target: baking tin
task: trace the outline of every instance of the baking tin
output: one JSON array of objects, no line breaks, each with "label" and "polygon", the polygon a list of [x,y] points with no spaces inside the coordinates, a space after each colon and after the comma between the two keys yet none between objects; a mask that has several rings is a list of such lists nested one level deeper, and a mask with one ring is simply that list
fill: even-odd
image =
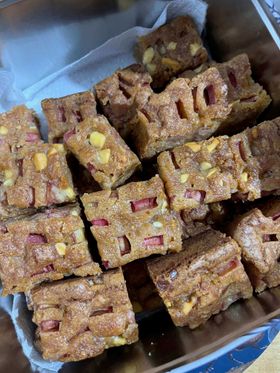
[{"label": "baking tin", "polygon": [[[200,328],[192,331],[187,328],[176,328],[172,323],[167,313],[163,310],[140,320],[140,341],[132,346],[126,346],[109,350],[97,358],[77,363],[68,363],[63,366],[62,371],[66,373],[79,372],[87,373],[102,372],[132,373],[141,372],[164,372],[191,362],[225,347],[228,343],[249,332],[254,336],[256,332],[250,332],[254,328],[279,315],[280,315],[280,288],[275,288],[267,291],[246,301],[240,301],[231,306],[228,310],[217,315]],[[280,115],[280,75],[279,62],[280,54],[278,46],[279,36],[277,32],[271,32],[274,27],[268,18],[255,8],[256,1],[208,0],[209,7],[206,28],[206,35],[212,55],[217,61],[224,61],[241,52],[245,52],[249,55],[252,65],[255,78],[264,86],[273,98],[273,103],[260,120],[273,118]],[[41,22],[51,26],[53,9],[63,13],[63,3],[67,8],[64,13],[73,20],[81,19],[91,16],[94,23],[94,15],[118,9],[123,5],[123,1],[84,1],[81,10],[77,11],[79,5],[76,1],[48,0],[40,0],[40,6],[36,0],[26,0],[11,5],[7,8],[0,9],[0,27],[1,34],[8,43],[10,38],[21,32],[13,21],[20,18],[24,8],[24,18],[32,17],[33,10],[38,6],[46,8],[48,16]],[[0,372],[21,373],[31,372],[31,368],[18,343],[12,323],[4,311],[0,309]],[[57,23],[67,19],[56,14]],[[5,20],[5,30],[1,27]]]}]

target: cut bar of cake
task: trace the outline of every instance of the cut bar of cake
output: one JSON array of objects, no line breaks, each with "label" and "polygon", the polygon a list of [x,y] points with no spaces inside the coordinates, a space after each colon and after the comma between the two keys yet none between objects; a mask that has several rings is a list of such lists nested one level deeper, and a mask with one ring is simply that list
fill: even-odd
[{"label": "cut bar of cake", "polygon": [[161,153],[158,157],[158,161],[159,173],[164,182],[171,205],[174,210],[179,211],[183,209],[188,209],[197,208],[200,204],[217,202],[230,199],[233,194],[239,192],[245,194],[250,201],[260,197],[261,193],[259,178],[259,170],[257,160],[252,156],[246,132],[230,137],[222,136],[199,142],[193,142],[187,143],[170,151]]},{"label": "cut bar of cake", "polygon": [[59,143],[63,141],[63,135],[68,131],[75,127],[79,123],[85,119],[96,115],[96,101],[93,93],[89,91],[86,91],[58,98],[50,98],[44,99],[41,103],[42,108],[48,123],[48,140],[52,143]]},{"label": "cut bar of cake", "polygon": [[175,216],[171,213],[168,207],[167,198],[164,191],[163,183],[159,177],[156,176],[147,181],[129,183],[119,188],[115,191],[107,190],[84,195],[81,199],[84,206],[87,219],[92,223],[91,230],[97,242],[97,246],[105,268],[109,268],[118,267],[137,259],[146,257],[155,254],[165,254],[168,252],[176,252],[181,250],[181,227],[179,222]]},{"label": "cut bar of cake", "polygon": [[175,80],[168,85],[165,90],[158,94],[152,94],[144,106],[138,110],[138,121],[131,136],[138,154],[142,158],[150,158],[160,152],[183,144],[188,141],[208,139],[218,129],[221,122],[225,120],[231,111],[231,107],[228,102],[227,97],[227,86],[217,69],[212,67],[192,79],[192,80],[181,78]]},{"label": "cut bar of cake", "polygon": [[62,203],[74,201],[76,197],[73,187],[71,174],[66,161],[66,152],[62,144],[34,144],[31,146],[24,146],[13,153],[0,153],[0,220],[27,212],[26,209],[30,209],[44,207]]},{"label": "cut bar of cake", "polygon": [[181,16],[176,18],[152,32],[139,38],[137,49],[137,53],[153,79],[153,87],[158,88],[164,86],[173,77],[187,69],[194,69],[203,63],[209,58],[206,50],[203,46],[202,41],[197,31],[193,20],[188,16]]},{"label": "cut bar of cake", "polygon": [[249,141],[252,154],[258,162],[260,171],[260,180],[262,192],[266,194],[279,193],[280,185],[280,116],[272,120],[263,122],[254,128],[246,130]]},{"label": "cut bar of cake", "polygon": [[89,170],[92,176],[99,184],[104,189],[114,188],[124,183],[134,172],[140,166],[140,162],[135,154],[128,147],[118,133],[109,123],[107,119],[103,116],[99,115],[85,120],[73,129],[69,131],[64,135],[64,139],[67,146],[83,166]]},{"label": "cut bar of cake", "polygon": [[25,105],[15,106],[12,110],[0,114],[0,151],[2,155],[5,152],[12,152],[16,151],[24,145],[30,145],[42,142],[39,130],[39,121],[35,113],[32,109],[28,109]]},{"label": "cut bar of cake", "polygon": [[135,64],[116,71],[114,74],[95,85],[96,96],[104,114],[120,134],[123,138],[127,139],[129,136],[133,127],[136,123],[137,119],[137,109],[142,107],[153,92],[150,86],[152,80],[150,75],[146,71],[143,66]]},{"label": "cut bar of cake", "polygon": [[78,276],[84,276],[96,274],[101,272],[98,264],[93,262],[88,248],[88,244],[84,235],[84,225],[80,215],[80,210],[78,205],[70,205],[65,207],[50,209],[32,216],[13,219],[3,222],[0,227],[0,275],[3,287],[3,295],[19,292],[25,292],[40,282],[57,280],[69,275],[74,274]]},{"label": "cut bar of cake", "polygon": [[55,361],[76,361],[97,356],[109,348],[133,343],[138,340],[138,329],[127,292],[121,269],[117,269],[97,276],[59,281],[49,284],[43,284],[31,290],[28,307],[34,310],[33,321],[37,326],[36,336],[38,348],[42,351],[44,359]]},{"label": "cut bar of cake", "polygon": [[274,287],[280,285],[280,264],[279,260],[280,256],[280,200],[272,200],[261,205],[260,208],[255,208],[243,215],[236,218],[230,226],[229,231],[231,235],[238,243],[242,250],[242,258],[247,272],[249,276],[255,291],[259,292],[263,291],[266,287]]},{"label": "cut bar of cake", "polygon": [[208,230],[199,235],[184,241],[184,250],[179,253],[170,255],[152,260],[148,262],[148,269],[160,295],[175,325],[180,326],[188,325],[192,329],[197,327],[207,321],[212,315],[228,308],[231,304],[239,299],[252,297],[252,287],[241,262],[241,249],[234,240],[216,231]]}]

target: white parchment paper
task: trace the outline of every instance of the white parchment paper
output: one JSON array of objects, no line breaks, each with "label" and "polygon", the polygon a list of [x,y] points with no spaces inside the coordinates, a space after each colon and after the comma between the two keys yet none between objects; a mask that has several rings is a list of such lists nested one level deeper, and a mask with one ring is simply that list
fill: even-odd
[{"label": "white parchment paper", "polygon": [[[0,112],[8,110],[15,104],[24,103],[36,110],[41,118],[43,134],[46,139],[47,128],[41,112],[40,102],[43,98],[58,97],[88,89],[94,84],[109,75],[117,69],[135,62],[133,51],[138,36],[145,34],[158,27],[174,17],[185,14],[192,16],[196,23],[199,31],[201,32],[205,22],[207,7],[206,3],[200,0],[176,0],[168,2],[159,0],[138,2],[132,9],[118,14],[113,23],[127,22],[127,17],[134,15],[133,19],[135,26],[117,36],[110,39],[102,45],[91,51],[83,57],[67,66],[24,89],[19,89],[12,70],[13,65],[8,63],[10,58],[7,50],[5,54],[6,65],[10,68],[0,69]],[[0,299],[0,304],[10,315],[15,327],[18,339],[22,346],[24,353],[29,360],[34,370],[44,372],[57,372],[63,364],[56,362],[47,362],[42,359],[41,355],[34,346],[34,325],[31,321],[31,314],[26,307],[24,295],[17,295]],[[108,15],[105,20],[99,19],[99,23],[106,27],[106,20],[109,28],[111,19]],[[59,48],[67,48],[62,42]],[[139,24],[146,27],[138,27]],[[36,35],[35,45],[38,37]],[[32,72],[32,64],[30,68]]]}]

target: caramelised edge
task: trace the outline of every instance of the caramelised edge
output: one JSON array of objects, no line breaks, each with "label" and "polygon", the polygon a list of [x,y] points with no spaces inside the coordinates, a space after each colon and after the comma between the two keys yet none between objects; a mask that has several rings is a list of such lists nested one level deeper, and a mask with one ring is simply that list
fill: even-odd
[{"label": "caramelised edge", "polygon": [[62,144],[38,144],[30,146],[24,146],[14,153],[0,153],[0,166],[2,181],[0,188],[1,213],[0,218],[2,220],[14,214],[13,208],[20,209],[25,213],[28,208],[39,208],[67,202],[71,202],[75,200],[76,195],[73,186],[71,174],[66,161],[66,153]]},{"label": "caramelised edge", "polygon": [[[240,249],[236,242],[230,238],[218,232],[209,230],[199,235],[184,241],[184,250],[179,253],[167,255],[167,256],[148,261],[148,270],[160,294],[175,325],[180,326],[188,325],[190,328],[194,328],[203,323],[213,315],[227,308],[232,303],[241,298],[248,298],[252,296],[252,288],[249,280],[240,261]],[[204,246],[207,241],[207,247]]]},{"label": "caramelised edge", "polygon": [[137,128],[137,114],[136,110],[143,106],[153,92],[150,86],[152,79],[143,66],[139,64],[134,64],[122,69],[118,70],[111,76],[96,84],[94,88],[96,92],[97,99],[102,109],[104,114],[124,139],[128,139],[135,125]]},{"label": "caramelised edge", "polygon": [[82,122],[72,130],[67,132],[64,137],[67,146],[80,162],[84,166],[89,170],[92,176],[100,185],[103,189],[107,189],[118,186],[126,181],[141,164],[137,157],[126,144],[115,129],[109,123],[105,117],[100,115],[100,116],[90,118]]},{"label": "caramelised edge", "polygon": [[74,274],[78,276],[85,276],[100,273],[99,265],[92,260],[84,234],[84,225],[80,215],[80,209],[78,205],[70,205],[65,207],[49,209],[29,217],[19,218],[8,220],[1,224],[0,241],[0,275],[3,286],[3,295],[19,292],[27,291],[35,285],[44,281],[50,281],[60,279],[68,275]]},{"label": "caramelised edge", "polygon": [[27,108],[25,105],[16,106],[9,111],[0,114],[0,152],[13,152],[22,147],[23,145],[27,144],[42,143],[39,127],[39,121],[37,116],[34,110]]},{"label": "caramelised edge", "polygon": [[138,340],[138,329],[128,296],[122,271],[118,269],[107,272],[98,276],[79,279],[66,280],[39,286],[31,291],[29,299],[29,308],[34,309],[33,320],[38,327],[36,334],[38,345],[42,352],[44,359],[64,361],[76,361],[99,355],[107,348],[133,343]]},{"label": "caramelised edge", "polygon": [[168,205],[162,182],[158,175],[147,181],[129,183],[119,188],[115,191],[102,191],[84,195],[81,199],[84,206],[87,218],[92,224],[91,229],[92,233],[97,241],[99,253],[106,268],[111,268],[120,266],[137,259],[149,256],[153,254],[164,254],[168,251],[176,252],[181,250],[181,238],[182,232],[180,224],[175,215],[168,209]]},{"label": "caramelised edge", "polygon": [[273,205],[269,202],[260,206],[261,209],[255,208],[243,215],[236,217],[227,230],[238,243],[242,250],[242,258],[253,286],[257,292],[261,292],[267,287],[277,286],[280,282],[280,263],[279,265],[280,247],[279,241],[280,233],[280,223],[279,219],[280,213],[280,200],[273,200]]},{"label": "caramelised edge", "polygon": [[63,135],[85,119],[97,115],[95,97],[93,93],[89,91],[82,92],[73,94],[58,98],[48,98],[41,101],[41,106],[48,122],[48,139],[50,143],[59,143],[63,141]]},{"label": "caramelised edge", "polygon": [[140,37],[136,48],[136,52],[142,62],[153,77],[153,87],[158,88],[164,86],[172,77],[185,70],[195,68],[200,65],[208,59],[207,50],[202,46],[202,41],[197,31],[193,20],[188,16],[181,16],[174,19],[170,22],[160,27],[154,31],[144,36]]},{"label": "caramelised edge", "polygon": [[164,91],[158,94],[152,94],[146,104],[138,110],[138,124],[131,136],[135,145],[137,152],[141,158],[149,158],[162,151],[183,144],[188,141],[195,140],[202,140],[211,136],[218,128],[222,121],[226,119],[232,109],[227,100],[227,86],[216,68],[210,68],[201,74],[195,77],[191,80],[180,78],[175,80],[168,85]]}]

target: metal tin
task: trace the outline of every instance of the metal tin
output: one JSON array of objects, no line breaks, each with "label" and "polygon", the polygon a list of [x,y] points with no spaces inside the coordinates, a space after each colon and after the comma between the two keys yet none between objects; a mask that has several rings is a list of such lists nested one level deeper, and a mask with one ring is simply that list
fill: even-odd
[{"label": "metal tin", "polygon": [[[275,288],[267,291],[246,301],[234,303],[228,310],[217,315],[207,322],[204,326],[192,331],[187,328],[176,328],[165,311],[161,311],[139,321],[140,341],[132,346],[127,346],[109,350],[97,358],[77,363],[71,363],[63,365],[62,372],[119,372],[132,373],[145,371],[150,372],[159,372],[169,370],[199,358],[221,347],[255,327],[280,314],[280,288]],[[273,99],[273,103],[260,120],[280,115],[280,75],[279,62],[280,52],[267,27],[275,27],[258,13],[252,2],[228,0],[222,2],[218,0],[208,0],[209,6],[206,29],[207,38],[213,57],[219,61],[224,61],[239,53],[244,52],[248,53],[253,66],[253,71],[256,78],[268,91]],[[0,9],[0,34],[4,41],[14,37],[20,33],[20,20],[24,17],[27,23],[34,16],[33,11],[37,10],[37,26],[51,27],[53,22],[60,23],[92,17],[94,23],[94,16],[106,13],[110,10],[118,10],[126,2],[118,0],[100,1],[84,1],[82,5],[76,1],[48,0],[42,0],[39,6],[37,0],[25,0]],[[14,373],[31,372],[31,367],[23,354],[10,319],[4,311],[0,309],[0,371]],[[275,30],[274,38],[279,36]],[[33,32],[37,33],[35,25]]]}]

